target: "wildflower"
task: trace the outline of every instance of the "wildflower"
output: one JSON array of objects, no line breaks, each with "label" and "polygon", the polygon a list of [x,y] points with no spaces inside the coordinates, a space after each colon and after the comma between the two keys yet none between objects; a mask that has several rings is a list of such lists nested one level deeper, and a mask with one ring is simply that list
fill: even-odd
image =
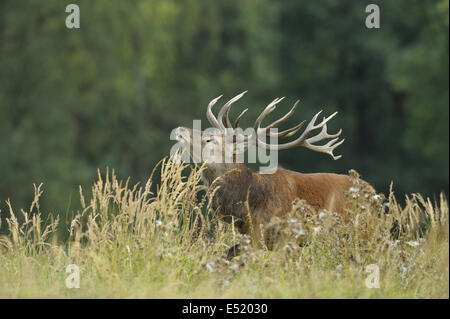
[{"label": "wildflower", "polygon": [[407,244],[413,247],[416,247],[420,245],[421,244],[417,241],[411,241],[407,242]]},{"label": "wildflower", "polygon": [[206,266],[207,270],[211,273],[215,272],[214,263],[207,263]]},{"label": "wildflower", "polygon": [[396,247],[397,245],[400,241],[401,240],[394,240],[396,241],[391,241],[390,243],[391,247]]},{"label": "wildflower", "polygon": [[295,238],[297,238],[301,236],[305,236],[306,234],[306,232],[302,229],[299,230],[295,228],[291,230],[293,231],[292,232],[296,235]]}]

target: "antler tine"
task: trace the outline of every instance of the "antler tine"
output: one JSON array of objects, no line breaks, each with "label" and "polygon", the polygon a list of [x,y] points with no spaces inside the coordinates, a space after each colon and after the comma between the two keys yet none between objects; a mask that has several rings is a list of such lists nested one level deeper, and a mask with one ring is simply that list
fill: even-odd
[{"label": "antler tine", "polygon": [[[247,93],[247,90],[230,99],[224,106],[223,106],[219,112],[218,116],[218,120],[219,124],[224,128],[222,129],[228,128],[226,127],[231,128],[233,127],[229,119],[229,111],[231,108],[232,104],[242,98],[245,93]],[[225,123],[224,125],[223,118],[224,114],[225,116]]]},{"label": "antler tine", "polygon": [[277,98],[272,101],[264,110],[258,117],[254,125],[254,130],[257,135],[259,135],[264,132],[265,133],[266,132],[266,128],[261,128],[260,126],[265,117],[272,112],[273,112],[277,105],[279,103],[285,98],[283,97],[281,98]]},{"label": "antler tine", "polygon": [[339,138],[334,138],[324,145],[313,145],[311,144],[306,147],[311,150],[324,153],[329,155],[335,160],[336,160],[342,157],[342,155],[335,156],[332,152],[346,140],[344,139],[343,139],[337,143],[335,142],[337,142]]},{"label": "antler tine", "polygon": [[[310,143],[313,143],[319,141],[323,139],[334,138],[338,137],[342,132],[342,129],[341,129],[335,134],[329,134],[328,135],[326,122],[325,122],[322,127],[322,129],[320,133],[306,140]],[[325,116],[322,123],[326,120]],[[337,112],[332,115],[334,116]]]},{"label": "antler tine", "polygon": [[212,108],[223,95],[221,95],[210,101],[210,103],[208,104],[206,116],[212,126],[218,128],[218,129],[222,129],[222,128],[219,122],[212,112]]},{"label": "antler tine", "polygon": [[335,117],[338,113],[337,111],[336,111],[327,118],[324,117],[321,123],[316,126],[318,127],[322,127],[324,125],[330,120]]},{"label": "antler tine", "polygon": [[[306,121],[303,121],[297,125],[291,128],[281,132],[277,133],[273,133],[269,131],[271,128],[277,127],[280,124],[292,116],[300,102],[298,99],[294,104],[290,111],[281,118],[275,121],[266,127],[266,131],[266,135],[269,135],[271,137],[281,138],[282,137],[289,137],[293,135],[300,130],[300,128],[304,125]],[[267,131],[268,131],[270,132],[268,134]]]},{"label": "antler tine", "polygon": [[267,129],[269,129],[275,127],[276,127],[283,122],[289,118],[295,111],[300,101],[301,100],[297,100],[293,106],[290,111],[281,118],[275,121],[269,125],[268,124]]},{"label": "antler tine", "polygon": [[236,119],[233,127],[234,127],[235,130],[238,127],[239,123],[240,120],[243,116],[248,110],[248,108],[246,108],[246,109],[242,111],[238,117]]},{"label": "antler tine", "polygon": [[281,132],[274,134],[273,133],[269,133],[271,137],[275,137],[279,138],[284,137],[288,137],[292,136],[300,130],[306,122],[306,120],[303,121],[294,127],[291,128]]}]

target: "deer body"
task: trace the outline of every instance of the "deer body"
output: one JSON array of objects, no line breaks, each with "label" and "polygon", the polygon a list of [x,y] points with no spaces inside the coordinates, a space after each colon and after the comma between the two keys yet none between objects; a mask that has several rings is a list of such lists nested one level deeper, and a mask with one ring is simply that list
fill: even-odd
[{"label": "deer body", "polygon": [[[245,92],[233,98],[222,107],[217,118],[213,114],[211,109],[220,97],[213,100],[209,103],[207,110],[207,119],[217,131],[209,132],[180,127],[174,130],[175,138],[183,144],[184,149],[189,151],[190,156],[198,162],[204,163],[205,167],[202,176],[212,195],[212,208],[228,222],[234,221],[237,228],[243,233],[249,233],[252,227],[257,227],[262,224],[268,223],[272,217],[277,216],[282,217],[291,211],[293,201],[299,197],[318,210],[323,209],[336,212],[347,219],[346,210],[349,206],[346,194],[352,184],[349,176],[329,173],[306,174],[282,169],[277,170],[271,174],[265,174],[253,172],[242,163],[237,160],[236,154],[246,151],[250,143],[266,150],[282,150],[300,146],[330,155],[335,160],[341,157],[333,154],[334,149],[340,145],[344,140],[338,141],[341,130],[335,134],[328,134],[326,123],[335,116],[337,112],[317,124],[315,123],[321,111],[317,113],[309,123],[301,135],[293,141],[282,144],[267,144],[260,139],[261,135],[273,138],[282,138],[292,136],[302,128],[305,121],[292,128],[280,132],[272,130],[292,115],[297,106],[298,101],[285,116],[265,127],[261,127],[264,118],[275,109],[276,105],[284,98],[276,99],[268,105],[255,122],[252,135],[244,135],[237,130],[239,121],[246,110],[241,113],[232,126],[228,116],[231,105],[243,96]],[[224,154],[231,151],[234,155],[232,162],[220,161]],[[201,141],[201,146],[197,150],[192,146],[194,140]],[[323,145],[314,144],[325,139],[332,139]],[[198,150],[210,149],[214,152],[206,154]],[[316,130],[321,130],[318,134],[310,136]]]},{"label": "deer body", "polygon": [[[262,174],[253,172],[243,164],[239,163],[221,175],[217,176],[214,169],[206,167],[203,176],[206,184],[215,190],[211,207],[223,216],[223,220],[227,222],[234,220],[236,227],[243,233],[248,233],[251,219],[253,227],[269,222],[272,217],[277,216],[281,217],[292,210],[292,203],[296,198],[303,199],[310,205],[318,210],[325,209],[345,215],[346,202],[345,193],[351,185],[349,177],[345,175],[327,173],[305,174],[287,170],[278,170],[272,174]],[[248,199],[248,211],[246,204]],[[250,218],[247,211],[251,213]]]}]

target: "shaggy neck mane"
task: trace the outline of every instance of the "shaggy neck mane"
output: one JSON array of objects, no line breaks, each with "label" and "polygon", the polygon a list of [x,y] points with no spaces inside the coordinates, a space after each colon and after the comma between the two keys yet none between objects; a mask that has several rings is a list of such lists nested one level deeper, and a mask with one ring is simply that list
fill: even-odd
[{"label": "shaggy neck mane", "polygon": [[213,163],[205,165],[205,169],[202,173],[202,179],[205,185],[209,186],[219,177],[226,177],[227,173],[236,172],[235,174],[241,175],[242,174],[247,175],[251,175],[252,171],[242,163],[223,163],[217,164]]}]

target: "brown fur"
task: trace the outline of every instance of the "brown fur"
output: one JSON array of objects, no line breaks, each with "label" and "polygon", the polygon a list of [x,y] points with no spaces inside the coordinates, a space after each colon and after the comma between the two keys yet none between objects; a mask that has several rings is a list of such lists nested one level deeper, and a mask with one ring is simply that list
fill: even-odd
[{"label": "brown fur", "polygon": [[[323,208],[341,215],[344,221],[348,221],[349,217],[346,212],[349,204],[346,197],[346,193],[352,184],[349,176],[345,175],[326,173],[307,174],[281,169],[272,174],[262,174],[253,172],[242,163],[228,163],[211,161],[206,164],[203,173],[204,182],[210,187],[209,191],[213,194],[212,199],[212,207],[227,222],[233,222],[240,232],[254,236],[260,233],[258,227],[268,223],[273,216],[282,217],[291,211],[294,200],[298,198],[304,200],[318,211]],[[224,135],[215,133],[202,135],[202,131],[183,128],[178,128],[179,138],[193,145],[193,136],[202,143],[200,149],[204,149],[207,143],[211,143],[210,139],[215,138],[215,145],[221,148],[222,156],[225,151],[224,145],[228,145]],[[232,255],[239,249],[234,246]],[[190,147],[191,157],[195,149]],[[200,158],[199,154],[194,154],[196,158]]]},{"label": "brown fur", "polygon": [[[297,198],[303,199],[310,205],[318,209],[325,209],[339,213],[347,220],[346,212],[347,204],[345,193],[351,185],[350,176],[344,175],[327,173],[305,174],[287,170],[278,170],[272,174],[263,174],[255,173],[241,163],[231,164],[225,171],[217,169],[213,166],[207,167],[203,175],[206,183],[211,186],[210,191],[214,192],[212,207],[229,223],[233,218],[237,227],[242,233],[249,233],[250,226],[255,227],[260,224],[266,223],[274,216],[283,216],[291,210],[293,201]],[[248,209],[245,205],[248,197]]]}]

